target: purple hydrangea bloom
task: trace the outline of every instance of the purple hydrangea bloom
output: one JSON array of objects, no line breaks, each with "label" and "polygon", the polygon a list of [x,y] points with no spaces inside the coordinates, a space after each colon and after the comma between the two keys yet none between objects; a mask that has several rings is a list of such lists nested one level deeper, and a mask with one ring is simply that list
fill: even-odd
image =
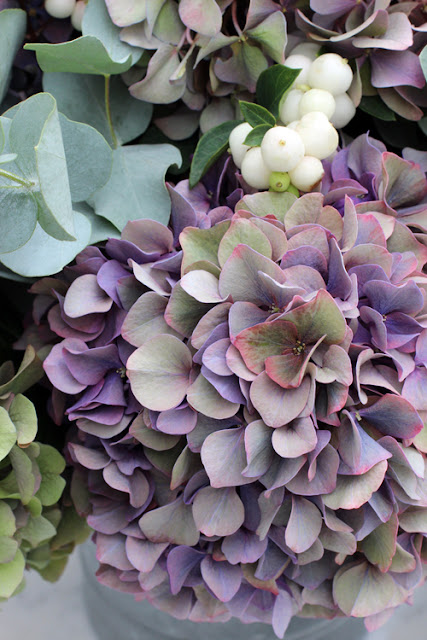
[{"label": "purple hydrangea bloom", "polygon": [[[367,628],[376,628],[423,582],[422,562],[425,558],[427,374],[427,277],[423,271],[427,258],[422,209],[408,213],[425,195],[425,178],[413,165],[386,152],[377,142],[365,138],[337,155],[328,172],[324,193],[310,193],[298,199],[287,193],[234,194],[234,211],[200,185],[191,192],[185,182],[170,188],[173,209],[170,229],[152,221],[129,222],[120,240],[109,240],[104,248],[88,248],[60,276],[37,282],[34,314],[46,342],[58,336],[43,366],[55,390],[53,404],[59,417],[59,393],[69,419],[76,422],[69,436],[68,455],[75,468],[72,493],[77,507],[95,531],[100,582],[134,595],[175,616],[196,621],[224,621],[235,615],[245,623],[260,621],[271,624],[280,638],[293,614],[330,618],[345,615],[365,618]],[[358,151],[361,144],[373,150],[370,158]],[[374,599],[369,591],[372,580],[377,585]],[[398,177],[392,170],[399,159]]]},{"label": "purple hydrangea bloom", "polygon": [[[373,95],[377,93],[387,106],[400,115],[411,120],[419,120],[423,115],[422,108],[426,106],[426,83],[419,58],[419,54],[427,42],[425,23],[425,2],[393,2],[389,0],[379,3],[373,1],[339,0],[310,0],[311,12],[296,10],[296,25],[311,40],[347,58],[356,60],[356,74],[352,89],[352,95],[356,102],[360,101],[362,94]],[[362,77],[364,85],[362,89]]]}]

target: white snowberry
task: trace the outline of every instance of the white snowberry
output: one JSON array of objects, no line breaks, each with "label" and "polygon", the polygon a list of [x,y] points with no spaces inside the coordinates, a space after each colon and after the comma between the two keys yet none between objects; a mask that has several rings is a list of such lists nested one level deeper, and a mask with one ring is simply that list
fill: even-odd
[{"label": "white snowberry", "polygon": [[335,110],[335,100],[333,95],[328,91],[321,89],[311,89],[303,95],[299,104],[299,118],[311,112],[316,111],[322,112],[330,119]]},{"label": "white snowberry", "polygon": [[62,19],[70,17],[75,7],[76,0],[45,0],[45,9],[48,14],[55,18]]},{"label": "white snowberry", "polygon": [[334,127],[341,128],[347,125],[351,121],[354,116],[356,112],[356,108],[353,102],[350,97],[347,93],[343,93],[335,96],[335,101],[336,105],[335,110],[330,120]]},{"label": "white snowberry", "polygon": [[353,74],[347,60],[339,55],[334,53],[328,53],[320,56],[313,61],[309,69],[307,81],[312,88],[317,88],[326,90],[334,95],[338,95],[346,92],[349,88],[353,78]]},{"label": "white snowberry", "polygon": [[320,46],[314,43],[308,42],[302,42],[294,47],[290,53],[290,55],[302,55],[308,58],[313,61],[315,60],[320,49]]},{"label": "white snowberry", "polygon": [[310,156],[314,156],[320,160],[325,159],[335,151],[338,145],[339,139],[337,131],[322,112],[312,112],[303,116],[296,127],[296,131],[300,136],[303,141],[305,149],[305,153]]},{"label": "white snowberry", "polygon": [[270,129],[265,135],[261,144],[261,150],[264,161],[270,171],[286,172],[294,168],[300,161],[304,155],[305,151],[303,141],[298,133],[286,127],[281,126],[277,126]]},{"label": "white snowberry", "polygon": [[303,85],[307,84],[308,74],[312,64],[312,60],[304,55],[293,55],[293,54],[285,59],[285,66],[294,69],[301,69],[301,70],[295,81],[293,86],[298,87],[299,85]]},{"label": "white snowberry", "polygon": [[253,128],[248,122],[244,122],[233,129],[229,137],[229,144],[234,163],[239,168],[241,168],[242,162],[246,152],[251,148],[243,143],[247,136]]},{"label": "white snowberry", "polygon": [[245,154],[242,162],[241,173],[245,181],[252,187],[258,189],[268,189],[269,185],[270,171],[264,162],[260,147],[252,147]]},{"label": "white snowberry", "polygon": [[300,190],[306,192],[311,191],[316,184],[321,180],[324,174],[324,170],[321,161],[317,158],[306,155],[301,161],[289,174],[292,184]]},{"label": "white snowberry", "polygon": [[300,102],[304,94],[304,92],[298,89],[291,89],[287,94],[284,101],[280,106],[279,115],[281,121],[286,125],[295,120],[299,119],[299,108]]},{"label": "white snowberry", "polygon": [[71,17],[71,22],[73,27],[78,31],[82,32],[82,23],[83,17],[86,7],[86,2],[83,0],[77,0],[73,11]]}]

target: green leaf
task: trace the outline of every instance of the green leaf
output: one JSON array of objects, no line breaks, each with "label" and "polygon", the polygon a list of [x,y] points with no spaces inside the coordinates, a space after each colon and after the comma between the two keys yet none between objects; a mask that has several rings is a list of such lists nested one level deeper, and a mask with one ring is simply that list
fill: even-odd
[{"label": "green leaf", "polygon": [[142,54],[142,49],[131,46],[120,39],[121,28],[113,24],[109,15],[106,4],[104,0],[91,0],[87,4],[83,15],[82,28],[83,36],[95,36],[104,46],[112,61],[120,63],[127,58],[132,55],[132,64],[137,63]]},{"label": "green leaf", "polygon": [[0,385],[0,396],[3,396],[7,393],[12,392],[16,394],[24,392],[31,386],[37,382],[43,377],[44,373],[42,362],[31,345],[29,345],[26,349],[20,366],[16,374],[9,380]]},{"label": "green leaf", "polygon": [[22,502],[24,505],[29,503],[34,493],[35,485],[36,480],[33,471],[32,461],[25,452],[17,446],[14,446],[10,453],[10,458],[18,486]]},{"label": "green leaf", "polygon": [[424,74],[424,76],[427,81],[427,45],[425,45],[419,56],[420,63]]},{"label": "green leaf", "polygon": [[359,108],[366,113],[382,120],[387,121],[395,121],[396,119],[395,113],[383,102],[379,96],[363,96],[359,105]]},{"label": "green leaf", "polygon": [[280,102],[284,94],[291,86],[300,73],[300,69],[291,69],[283,65],[278,64],[270,67],[261,73],[258,79],[256,89],[256,94],[257,102],[271,112],[274,117],[278,117]]},{"label": "green leaf", "polygon": [[8,455],[16,441],[17,436],[15,427],[9,416],[8,412],[4,408],[0,406],[0,461],[4,459]]},{"label": "green leaf", "polygon": [[40,225],[37,225],[35,230],[29,241],[21,248],[13,252],[0,254],[0,262],[16,273],[29,277],[38,277],[57,273],[74,259],[76,255],[88,245],[91,237],[91,222],[83,215],[74,211],[74,221],[76,232],[76,241],[59,241],[44,232]]},{"label": "green leaf", "polygon": [[17,154],[13,154],[6,154],[0,155],[0,164],[5,164],[10,163],[16,160],[17,156]]},{"label": "green leaf", "polygon": [[55,504],[61,496],[66,483],[64,479],[59,475],[65,470],[65,461],[61,454],[53,447],[49,445],[40,444],[40,453],[36,460],[38,466],[42,476],[41,484],[36,496],[44,506],[49,506]]},{"label": "green leaf", "polygon": [[15,517],[11,508],[6,502],[0,500],[0,536],[13,536],[16,530],[16,526]]},{"label": "green leaf", "polygon": [[195,186],[214,162],[224,153],[228,147],[230,132],[243,121],[235,120],[218,125],[204,134],[199,141],[196,148],[191,166],[189,182],[192,189]]},{"label": "green leaf", "polygon": [[80,544],[87,538],[91,530],[87,524],[85,518],[79,516],[73,507],[67,507],[64,511],[57,529],[56,535],[52,541],[51,544],[52,549],[58,549],[71,543]]},{"label": "green leaf", "polygon": [[17,434],[17,441],[19,446],[26,446],[34,440],[37,433],[37,416],[35,408],[32,402],[27,398],[21,394],[16,394],[9,409],[9,415],[16,428]]},{"label": "green leaf", "polygon": [[4,536],[0,536],[0,565],[4,563],[9,562],[15,557],[18,547],[18,542],[10,537]]},{"label": "green leaf", "polygon": [[[91,75],[62,73],[48,73],[43,76],[43,88],[55,97],[59,111],[72,120],[85,123],[97,129],[112,146],[113,143],[105,109],[104,78]],[[119,144],[124,144],[136,138],[146,130],[150,122],[153,109],[152,104],[133,98],[130,94],[128,89],[119,76],[115,76],[110,79],[110,106],[112,123]]]},{"label": "green leaf", "polygon": [[121,230],[129,220],[143,219],[153,219],[164,224],[168,223],[171,206],[164,179],[167,168],[172,164],[180,164],[181,158],[179,151],[173,146],[168,144],[159,145],[134,145],[115,149],[113,153],[113,166],[110,179],[104,187],[96,192],[88,201],[97,214],[105,218]]},{"label": "green leaf", "polygon": [[260,146],[265,135],[267,131],[271,129],[271,125],[259,125],[253,128],[245,138],[244,143],[249,146]]},{"label": "green leaf", "polygon": [[254,103],[243,101],[239,101],[239,106],[241,110],[242,114],[244,118],[252,127],[256,127],[260,125],[269,125],[270,128],[276,125],[276,119],[268,110],[261,106]]},{"label": "green leaf", "polygon": [[14,558],[10,563],[0,564],[0,598],[8,598],[12,595],[23,579],[25,564],[25,560],[22,552],[18,550]]},{"label": "green leaf", "polygon": [[36,52],[38,64],[44,72],[64,72],[103,75],[118,74],[128,70],[132,65],[132,54],[120,62],[113,61],[105,47],[99,39],[93,36],[83,36],[74,40],[60,44],[30,43],[26,44],[24,48]]},{"label": "green leaf", "polygon": [[[0,152],[3,151],[4,146],[5,142],[5,136],[3,126],[0,120]],[[4,156],[0,156],[0,158],[3,157],[4,159]],[[4,160],[3,161],[4,163]]]},{"label": "green leaf", "polygon": [[14,58],[21,45],[25,35],[27,20],[26,12],[20,9],[5,9],[0,12],[0,30],[1,34],[0,43],[0,103],[2,102],[7,90],[10,76],[10,72]]},{"label": "green leaf", "polygon": [[60,122],[68,172],[69,182],[72,202],[79,202],[85,200],[107,183],[111,173],[112,163],[112,150],[103,136],[91,126],[70,120],[60,113]]},{"label": "green leaf", "polygon": [[29,518],[27,524],[19,530],[19,536],[30,543],[32,547],[36,547],[42,543],[54,537],[56,533],[55,528],[44,516],[40,515],[38,516]]}]

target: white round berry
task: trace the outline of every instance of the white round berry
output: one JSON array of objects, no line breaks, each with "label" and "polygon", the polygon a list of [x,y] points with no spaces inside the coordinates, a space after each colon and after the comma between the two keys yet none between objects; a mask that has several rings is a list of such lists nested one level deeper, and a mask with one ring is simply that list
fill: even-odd
[{"label": "white round berry", "polygon": [[351,121],[354,116],[356,112],[356,108],[353,102],[350,97],[347,93],[343,93],[335,96],[335,101],[336,105],[335,110],[330,120],[334,127],[341,128],[347,125]]},{"label": "white round berry", "polygon": [[295,120],[286,125],[288,129],[294,130],[295,131],[299,123],[299,120]]},{"label": "white round berry", "polygon": [[295,86],[303,85],[307,84],[308,73],[312,63],[311,59],[303,55],[294,55],[292,54],[285,59],[285,66],[294,69],[301,69],[299,74],[294,83]]},{"label": "white round berry", "polygon": [[311,87],[327,90],[334,95],[338,95],[347,91],[352,83],[353,74],[347,60],[339,55],[334,53],[328,53],[320,56],[313,61],[309,69],[307,81]]},{"label": "white round berry", "polygon": [[295,167],[305,154],[304,144],[298,133],[286,127],[280,126],[276,126],[267,131],[261,144],[261,150],[264,161],[270,171],[286,172]]},{"label": "white round berry", "polygon": [[264,162],[260,147],[252,147],[244,155],[241,168],[241,173],[247,184],[256,189],[268,189],[269,185],[270,171]]},{"label": "white round berry", "polygon": [[306,155],[313,156],[321,160],[327,158],[337,148],[339,140],[338,133],[322,112],[312,112],[303,116],[296,127],[296,131],[300,136],[303,141]]},{"label": "white round berry", "polygon": [[290,55],[302,55],[308,58],[313,61],[315,60],[320,49],[320,46],[314,43],[310,42],[302,42],[294,47],[290,53]]},{"label": "white round berry", "polygon": [[82,23],[83,17],[86,7],[86,2],[83,0],[77,0],[71,16],[71,23],[74,29],[81,32],[82,30]]},{"label": "white round berry", "polygon": [[306,192],[311,191],[316,184],[321,180],[324,174],[324,170],[321,161],[317,158],[306,155],[294,169],[288,173],[292,184],[300,190]]},{"label": "white round berry", "polygon": [[55,18],[62,19],[70,17],[74,9],[77,0],[45,0],[45,9],[48,14]]},{"label": "white round berry", "polygon": [[315,111],[324,113],[328,119],[330,119],[335,110],[335,100],[331,93],[322,89],[311,89],[304,94],[299,104],[299,118],[311,112]]},{"label": "white round berry", "polygon": [[229,137],[229,144],[234,163],[239,168],[241,168],[242,160],[246,153],[250,148],[248,145],[244,145],[243,143],[247,136],[253,128],[248,122],[244,122],[233,129]]},{"label": "white round berry", "polygon": [[280,106],[279,115],[281,121],[286,125],[295,120],[299,119],[299,108],[300,102],[304,94],[304,92],[298,89],[291,89],[287,94],[284,101]]}]

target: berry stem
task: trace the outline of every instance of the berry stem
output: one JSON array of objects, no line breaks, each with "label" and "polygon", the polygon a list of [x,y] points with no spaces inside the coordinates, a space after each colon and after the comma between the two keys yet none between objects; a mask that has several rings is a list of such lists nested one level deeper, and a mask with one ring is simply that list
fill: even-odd
[{"label": "berry stem", "polygon": [[105,82],[104,87],[105,89],[104,94],[106,115],[113,144],[113,147],[116,148],[118,147],[118,143],[116,135],[114,130],[111,113],[110,102],[110,75],[104,75]]}]

